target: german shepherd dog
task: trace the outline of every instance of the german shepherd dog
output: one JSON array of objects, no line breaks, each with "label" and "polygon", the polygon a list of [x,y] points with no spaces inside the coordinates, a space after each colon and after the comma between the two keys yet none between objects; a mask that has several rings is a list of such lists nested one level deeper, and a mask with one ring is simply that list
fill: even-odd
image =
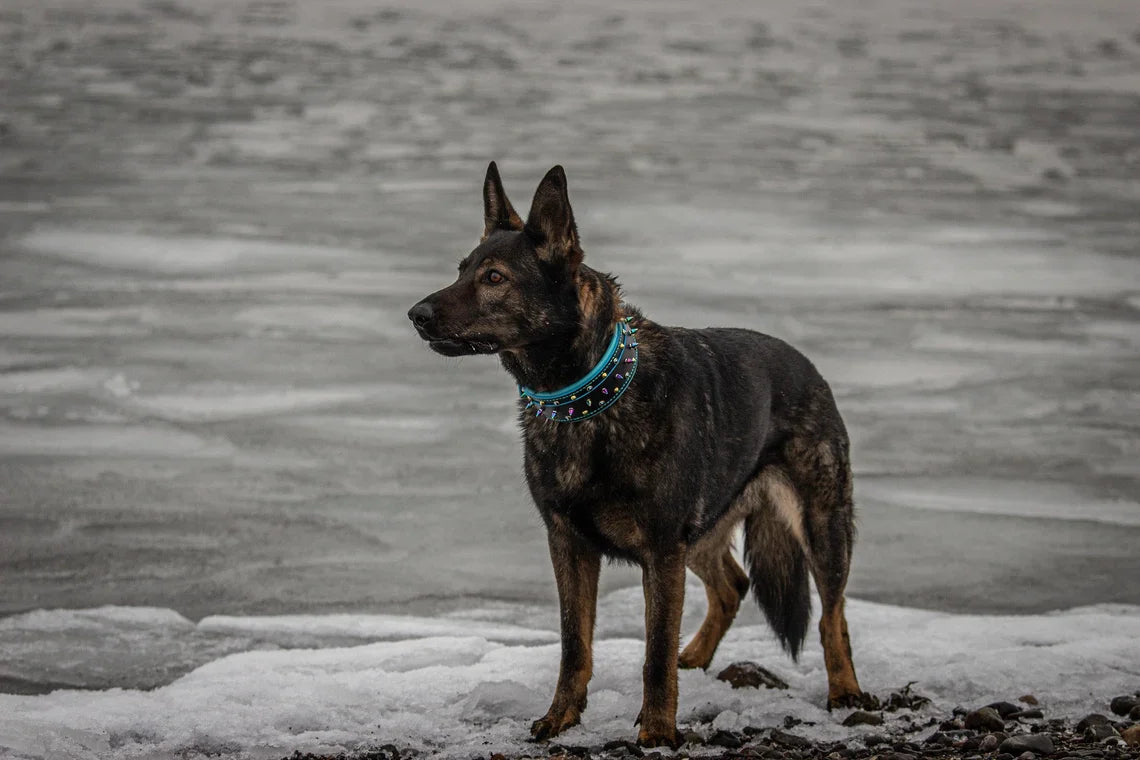
[{"label": "german shepherd dog", "polygon": [[[796,658],[805,638],[811,609],[809,577],[814,578],[823,606],[819,626],[828,677],[828,708],[860,705],[864,700],[852,662],[843,602],[854,537],[852,488],[848,436],[829,387],[809,360],[782,340],[745,329],[690,329],[658,325],[622,299],[616,279],[585,264],[561,166],[551,168],[538,187],[525,223],[506,197],[496,165],[491,162],[484,183],[484,230],[480,243],[460,262],[458,280],[415,304],[407,314],[431,349],[446,356],[496,354],[524,392],[519,401],[526,481],[546,527],[561,609],[561,665],[550,709],[530,727],[535,740],[547,739],[578,723],[587,702],[600,563],[603,557],[635,563],[642,568],[647,640],[638,744],[677,747],[677,667],[707,669],[749,586],[784,648]],[[617,325],[622,342],[638,345],[636,374],[607,409],[580,420],[551,420],[534,399],[590,375],[613,341]],[[705,583],[708,613],[694,639],[677,655],[687,566]],[[747,576],[730,550],[734,529],[743,522]]]}]

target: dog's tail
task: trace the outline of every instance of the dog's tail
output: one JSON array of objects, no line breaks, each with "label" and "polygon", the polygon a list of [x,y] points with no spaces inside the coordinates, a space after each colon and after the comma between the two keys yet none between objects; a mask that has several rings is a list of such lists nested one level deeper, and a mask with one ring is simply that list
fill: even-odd
[{"label": "dog's tail", "polygon": [[761,509],[749,515],[744,522],[744,552],[754,596],[785,650],[796,660],[806,637],[811,611],[811,603],[808,562],[800,543],[775,509]]}]

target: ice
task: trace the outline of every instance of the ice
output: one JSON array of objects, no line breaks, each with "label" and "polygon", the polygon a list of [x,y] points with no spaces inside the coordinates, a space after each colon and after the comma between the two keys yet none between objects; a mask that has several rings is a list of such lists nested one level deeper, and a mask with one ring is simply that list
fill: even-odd
[{"label": "ice", "polygon": [[96,423],[72,425],[64,424],[45,426],[0,422],[0,454],[7,456],[95,456],[151,458],[158,457],[201,457],[216,458],[232,456],[234,447],[223,439],[202,437],[191,433],[150,425]]},{"label": "ice", "polygon": [[133,405],[165,419],[177,421],[215,421],[270,414],[290,410],[307,410],[331,407],[368,396],[368,390],[344,388],[237,388],[215,385],[207,385],[190,389],[184,393],[136,395]]},{"label": "ice", "polygon": [[1059,482],[1020,481],[1016,479],[867,477],[860,481],[859,492],[862,497],[894,505],[951,512],[1093,521],[1113,525],[1140,527],[1140,501],[1124,498],[1110,499],[1101,497],[1073,485]]},{"label": "ice", "polygon": [[[403,638],[351,646],[233,653],[214,659],[168,685],[152,690],[58,691],[42,696],[0,695],[0,750],[15,758],[87,758],[212,753],[227,757],[280,757],[297,749],[335,751],[393,742],[439,757],[465,757],[497,751],[534,751],[526,742],[528,723],[543,712],[557,676],[559,649],[549,628],[527,628],[533,608],[503,604],[484,613],[500,622],[480,622],[478,610],[456,617],[396,620],[396,616],[292,616],[276,618],[208,618],[197,625],[199,631],[284,634],[319,641],[328,636],[394,636]],[[1051,718],[1102,709],[1107,698],[1135,687],[1135,642],[1140,635],[1140,608],[1129,605],[1102,605],[1031,616],[954,615],[850,600],[848,610],[856,663],[864,687],[879,694],[915,681],[914,690],[934,699],[934,711],[1033,693]],[[811,639],[798,665],[787,658],[752,609],[747,611],[727,636],[709,672],[681,672],[679,723],[702,731],[780,725],[788,714],[806,721],[794,731],[815,738],[856,738],[867,731],[840,727],[844,714],[824,711],[826,676],[818,643]],[[602,598],[590,703],[581,725],[563,733],[560,742],[590,745],[634,736],[633,718],[640,704],[641,643],[640,589],[621,589]],[[173,613],[156,610],[100,610],[88,612],[46,611],[19,618],[17,625],[50,636],[86,620],[185,633],[193,624]],[[761,661],[790,683],[789,691],[735,690],[713,677],[720,668],[741,658]],[[700,609],[685,617],[686,634],[696,629]],[[497,633],[516,638],[513,644],[494,640]],[[689,583],[688,594],[701,597],[698,584]],[[906,721],[904,712],[887,720]]]},{"label": "ice", "polygon": [[5,312],[0,323],[0,335],[16,338],[52,338],[59,337],[74,338],[120,336],[126,338],[146,334],[158,315],[157,310],[142,308],[94,308],[63,307],[51,309],[17,310]]},{"label": "ice", "polygon": [[206,273],[223,268],[229,271],[248,271],[276,267],[306,268],[325,264],[358,262],[366,256],[363,252],[342,249],[238,238],[175,238],[67,229],[44,229],[29,234],[20,241],[20,246],[29,251],[95,266],[145,271],[161,274]]}]

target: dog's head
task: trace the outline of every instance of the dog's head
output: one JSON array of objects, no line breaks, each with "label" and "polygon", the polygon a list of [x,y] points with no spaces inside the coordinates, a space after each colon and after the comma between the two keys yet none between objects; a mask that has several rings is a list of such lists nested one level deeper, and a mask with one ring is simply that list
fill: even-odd
[{"label": "dog's head", "polygon": [[575,281],[583,257],[568,196],[565,175],[561,166],[552,167],[537,188],[527,220],[523,223],[505,194],[495,162],[489,165],[484,186],[484,233],[479,245],[459,263],[459,276],[453,284],[428,296],[407,312],[420,336],[438,353],[448,356],[510,352],[575,329],[578,322],[578,301]]}]

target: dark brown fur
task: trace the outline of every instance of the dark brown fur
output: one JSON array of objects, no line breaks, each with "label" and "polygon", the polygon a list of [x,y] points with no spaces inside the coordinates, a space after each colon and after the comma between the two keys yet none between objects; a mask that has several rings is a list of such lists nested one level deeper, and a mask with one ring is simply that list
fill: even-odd
[{"label": "dark brown fur", "polygon": [[[639,744],[676,746],[677,667],[708,667],[749,586],[782,643],[795,658],[802,644],[810,615],[809,575],[815,580],[823,607],[820,630],[829,679],[829,707],[856,704],[863,700],[851,660],[843,597],[854,537],[852,492],[847,435],[828,386],[808,360],[784,342],[752,331],[728,329],[691,330],[657,325],[622,300],[616,280],[585,265],[561,167],[555,167],[540,184],[525,224],[509,204],[493,162],[484,185],[485,228],[481,244],[461,263],[458,281],[415,305],[408,314],[432,348],[447,355],[495,353],[518,382],[540,391],[552,391],[584,376],[603,353],[618,319],[630,318],[640,344],[640,363],[627,392],[611,409],[582,423],[553,423],[520,411],[526,479],[547,529],[561,608],[562,661],[551,709],[531,727],[534,738],[546,739],[579,722],[586,705],[599,569],[603,556],[642,566],[647,641]],[[696,636],[677,656],[686,566],[705,582],[708,614]],[[748,575],[732,557],[731,535],[743,522]]]}]

